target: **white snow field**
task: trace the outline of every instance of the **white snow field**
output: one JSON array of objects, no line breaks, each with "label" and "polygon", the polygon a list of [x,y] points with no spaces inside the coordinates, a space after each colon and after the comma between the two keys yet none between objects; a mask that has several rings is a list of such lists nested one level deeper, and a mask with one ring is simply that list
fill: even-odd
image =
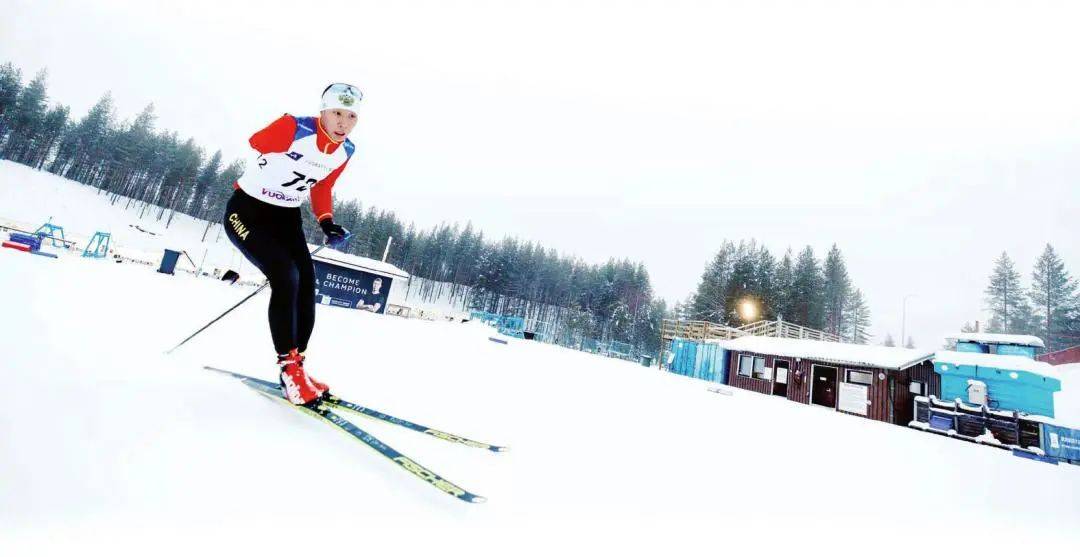
[{"label": "white snow field", "polygon": [[[158,274],[150,267],[64,255],[55,260],[0,248],[0,555],[186,555],[310,553],[344,555],[744,555],[755,554],[907,555],[1075,548],[1080,539],[1080,467],[1049,465],[1013,457],[1009,453],[731,388],[732,396],[709,393],[706,383],[629,363],[527,341],[490,342],[493,331],[476,323],[425,322],[320,305],[307,367],[340,396],[413,421],[511,448],[505,455],[452,444],[397,427],[343,414],[361,427],[446,478],[489,499],[483,504],[465,504],[435,489],[330,426],[254,393],[235,380],[200,369],[208,363],[271,379],[276,374],[265,318],[267,293],[261,294],[170,357],[162,352],[250,291],[203,277]],[[101,210],[88,201],[45,209],[26,203],[7,163],[0,167],[0,216],[34,222],[46,213],[69,222]],[[1057,404],[1079,405],[1072,391]]]}]

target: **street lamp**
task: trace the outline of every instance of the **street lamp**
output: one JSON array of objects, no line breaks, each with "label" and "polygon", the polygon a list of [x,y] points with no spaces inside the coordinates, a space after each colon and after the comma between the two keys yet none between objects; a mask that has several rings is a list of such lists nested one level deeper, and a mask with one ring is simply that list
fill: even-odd
[{"label": "street lamp", "polygon": [[906,347],[907,342],[906,337],[906,304],[908,299],[912,297],[916,297],[916,294],[909,294],[904,296],[902,306],[902,332],[900,342],[900,347]]}]

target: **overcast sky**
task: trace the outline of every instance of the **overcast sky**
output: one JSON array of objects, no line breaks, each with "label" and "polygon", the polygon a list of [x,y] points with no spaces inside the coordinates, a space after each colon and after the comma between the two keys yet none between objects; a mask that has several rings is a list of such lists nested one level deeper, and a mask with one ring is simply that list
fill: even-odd
[{"label": "overcast sky", "polygon": [[80,119],[105,90],[111,90],[121,117],[130,118],[153,101],[160,125],[234,158],[247,156],[246,137],[282,113],[316,114],[321,89],[334,80],[354,83],[365,93],[353,138],[359,150],[335,189],[340,199],[356,197],[426,227],[445,221],[470,221],[490,236],[515,235],[599,263],[613,256],[645,261],[658,294],[670,301],[686,298],[723,239],[758,239],[776,255],[810,244],[821,257],[834,241],[843,250],[852,278],[870,299],[874,334],[900,336],[902,299],[909,293],[907,329],[920,347],[933,348],[965,321],[984,320],[982,294],[995,257],[1008,250],[1028,283],[1033,261],[1050,241],[1074,274],[1080,274],[1080,90],[1077,2],[733,2],[403,2],[92,2],[0,0],[0,61],[13,61],[27,77],[48,66],[50,95]]}]

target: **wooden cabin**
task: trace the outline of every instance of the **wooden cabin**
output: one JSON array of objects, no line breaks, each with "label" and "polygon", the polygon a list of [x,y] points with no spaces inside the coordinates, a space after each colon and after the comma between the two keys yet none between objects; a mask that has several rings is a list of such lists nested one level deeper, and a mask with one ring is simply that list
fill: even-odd
[{"label": "wooden cabin", "polygon": [[746,336],[735,339],[712,341],[727,351],[727,385],[773,396],[781,396],[795,402],[823,407],[880,421],[906,426],[913,418],[915,396],[941,396],[941,383],[932,361],[934,352],[911,349],[841,343],[802,339]]}]

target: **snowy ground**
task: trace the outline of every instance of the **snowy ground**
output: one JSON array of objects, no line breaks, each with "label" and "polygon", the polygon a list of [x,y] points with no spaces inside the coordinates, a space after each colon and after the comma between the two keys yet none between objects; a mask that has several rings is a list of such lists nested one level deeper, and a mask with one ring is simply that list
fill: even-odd
[{"label": "snowy ground", "polygon": [[[854,555],[943,553],[1072,547],[1080,540],[1080,468],[1029,462],[1000,451],[734,389],[731,397],[709,393],[705,383],[632,364],[523,340],[497,345],[484,326],[412,320],[320,306],[308,367],[341,395],[402,417],[513,448],[501,455],[449,444],[398,428],[355,418],[356,423],[436,472],[490,499],[480,506],[459,502],[423,483],[326,425],[264,399],[232,380],[199,369],[209,363],[272,379],[274,370],[265,319],[265,292],[171,357],[163,351],[249,291],[205,278],[159,275],[151,268],[71,257],[53,260],[0,249],[0,350],[6,397],[0,408],[0,555],[84,554],[94,550],[116,554],[283,553],[313,550],[365,555],[389,550],[399,555],[743,554],[785,551]],[[1074,392],[1057,402],[1076,405],[1080,403]]]}]

